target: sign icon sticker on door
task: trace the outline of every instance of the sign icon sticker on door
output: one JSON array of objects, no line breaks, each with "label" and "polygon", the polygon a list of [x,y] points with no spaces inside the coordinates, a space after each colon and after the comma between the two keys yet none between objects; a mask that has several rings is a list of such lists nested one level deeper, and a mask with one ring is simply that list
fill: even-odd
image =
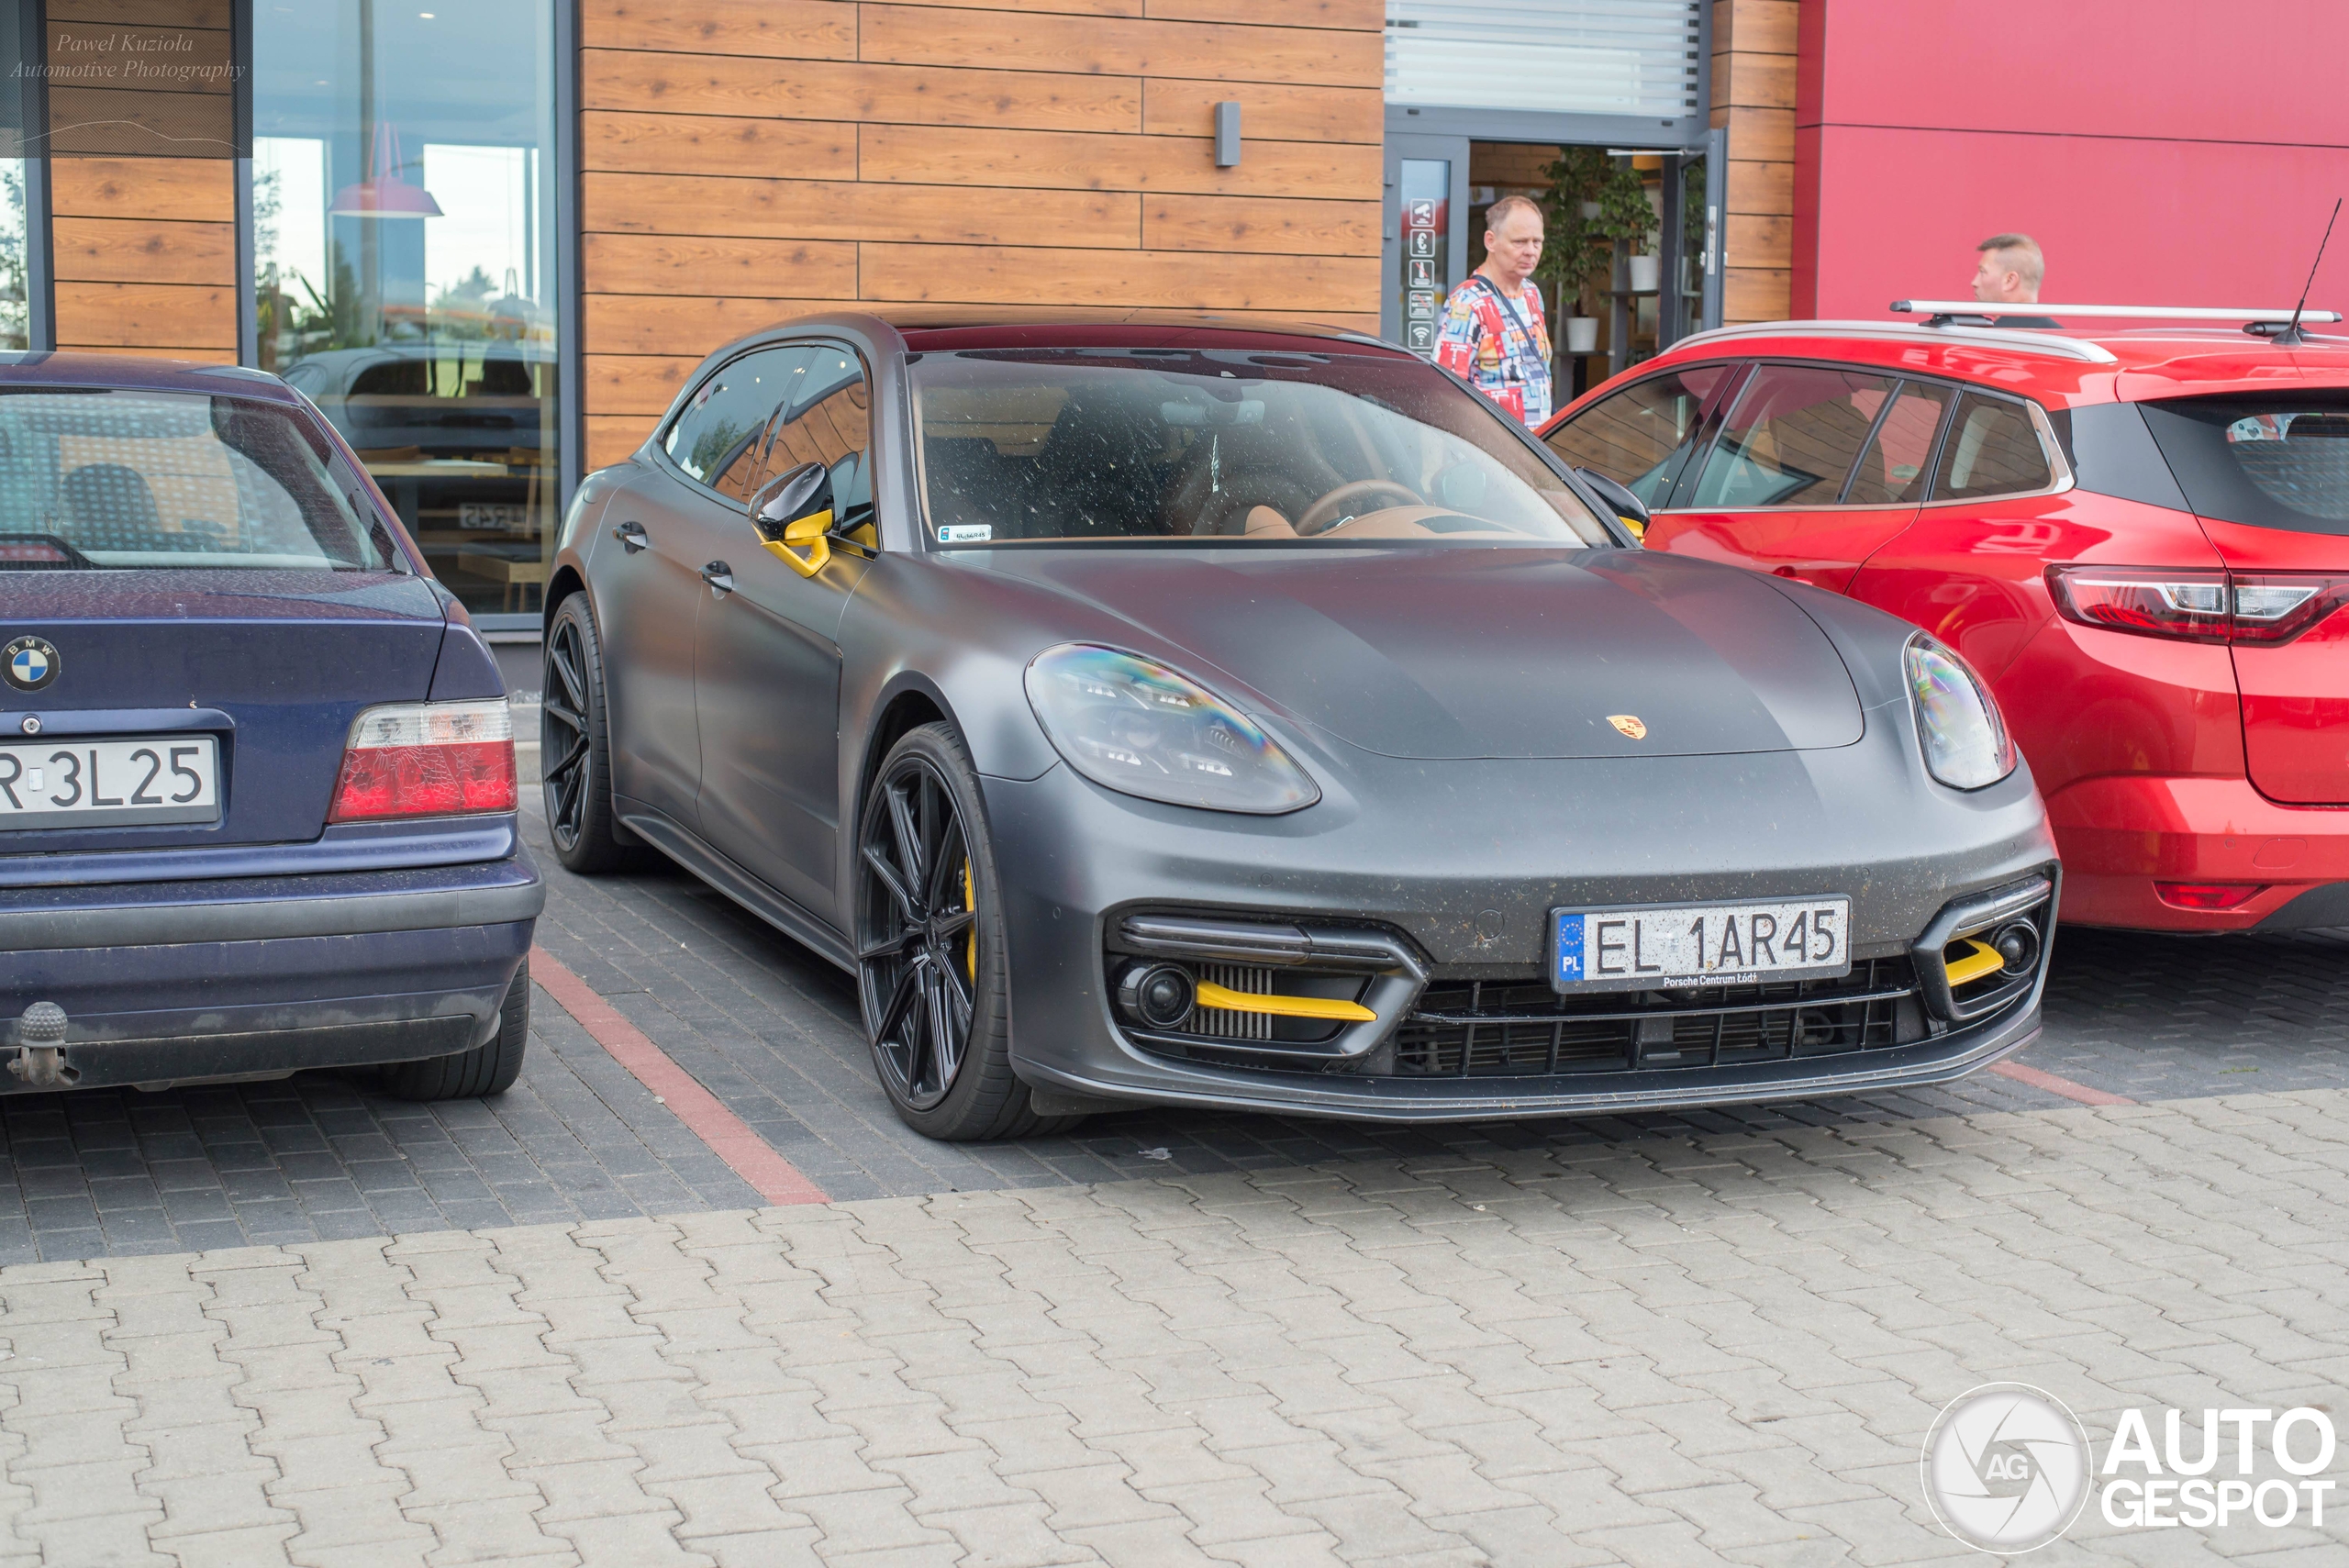
[{"label": "sign icon sticker on door", "polygon": [[1409,202],[1408,226],[1414,228],[1434,228],[1436,221],[1436,202],[1429,199],[1421,199]]},{"label": "sign icon sticker on door", "polygon": [[1431,291],[1414,291],[1409,294],[1408,313],[1414,320],[1430,320],[1435,316],[1436,296]]},{"label": "sign icon sticker on door", "polygon": [[1435,253],[1435,236],[1432,231],[1414,229],[1408,235],[1410,255],[1415,258],[1432,258]]},{"label": "sign icon sticker on door", "polygon": [[1412,322],[1408,327],[1407,346],[1415,350],[1429,351],[1434,348],[1434,328],[1431,322]]},{"label": "sign icon sticker on door", "polygon": [[1432,288],[1437,286],[1433,272],[1433,261],[1430,259],[1412,258],[1408,261],[1409,273],[1408,284],[1411,288]]}]

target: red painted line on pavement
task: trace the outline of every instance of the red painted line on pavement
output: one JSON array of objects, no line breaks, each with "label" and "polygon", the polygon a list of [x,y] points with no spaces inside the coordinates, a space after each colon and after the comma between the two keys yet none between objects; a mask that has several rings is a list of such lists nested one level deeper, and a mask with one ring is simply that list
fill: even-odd
[{"label": "red painted line on pavement", "polygon": [[2131,1098],[2100,1091],[2046,1072],[2007,1060],[1992,1064],[1989,1070],[2037,1088],[2086,1105],[2101,1106],[2135,1105],[2139,1103]]},{"label": "red painted line on pavement", "polygon": [[552,996],[608,1053],[664,1103],[668,1109],[772,1206],[829,1203],[829,1197],[596,992],[543,948],[533,945],[530,956],[531,978]]}]

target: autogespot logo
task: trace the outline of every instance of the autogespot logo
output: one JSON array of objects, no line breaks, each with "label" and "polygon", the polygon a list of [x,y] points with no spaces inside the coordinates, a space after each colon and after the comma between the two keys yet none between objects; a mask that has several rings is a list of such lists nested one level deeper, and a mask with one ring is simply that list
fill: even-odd
[{"label": "autogespot logo", "polygon": [[1944,1407],[1926,1439],[1920,1460],[1924,1493],[1938,1519],[1957,1540],[1982,1551],[2004,1554],[2031,1551],[2059,1538],[2078,1516],[2088,1498],[2091,1458],[2086,1433],[2074,1414],[2053,1396],[2029,1385],[2003,1383],[1976,1386]]}]

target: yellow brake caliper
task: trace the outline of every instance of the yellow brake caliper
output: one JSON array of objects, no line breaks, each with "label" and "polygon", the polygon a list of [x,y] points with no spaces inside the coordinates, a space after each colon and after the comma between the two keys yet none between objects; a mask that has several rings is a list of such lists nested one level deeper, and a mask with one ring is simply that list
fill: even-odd
[{"label": "yellow brake caliper", "polygon": [[971,861],[966,858],[963,876],[966,909],[974,916],[969,936],[966,966],[970,978],[975,983],[975,973],[977,944],[977,931],[975,918],[975,901]]}]

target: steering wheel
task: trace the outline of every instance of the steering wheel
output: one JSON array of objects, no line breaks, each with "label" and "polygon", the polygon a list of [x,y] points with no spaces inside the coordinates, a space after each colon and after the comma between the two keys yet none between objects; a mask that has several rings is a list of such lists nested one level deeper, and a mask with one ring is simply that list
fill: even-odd
[{"label": "steering wheel", "polygon": [[1394,497],[1386,504],[1414,506],[1425,505],[1422,496],[1399,483],[1376,478],[1348,483],[1331,490],[1314,503],[1294,525],[1299,537],[1310,537],[1327,531],[1342,518],[1383,508],[1358,506],[1359,502],[1375,495]]}]

